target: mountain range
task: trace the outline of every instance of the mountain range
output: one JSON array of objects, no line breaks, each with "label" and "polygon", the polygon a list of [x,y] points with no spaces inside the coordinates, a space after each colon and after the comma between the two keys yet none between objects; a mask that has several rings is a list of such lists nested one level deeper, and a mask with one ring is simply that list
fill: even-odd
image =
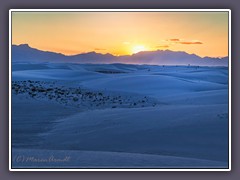
[{"label": "mountain range", "polygon": [[228,57],[219,58],[211,57],[201,57],[194,54],[189,54],[183,51],[160,50],[152,51],[143,51],[132,55],[116,56],[108,53],[104,54],[93,52],[83,53],[75,55],[66,55],[59,53],[44,51],[31,47],[27,44],[21,44],[19,45],[12,45],[11,54],[12,62],[54,62],[59,63],[63,62],[78,63],[87,64],[85,63],[96,64],[110,64],[114,63],[135,64],[140,64],[163,65],[184,65],[207,66],[228,66]]}]

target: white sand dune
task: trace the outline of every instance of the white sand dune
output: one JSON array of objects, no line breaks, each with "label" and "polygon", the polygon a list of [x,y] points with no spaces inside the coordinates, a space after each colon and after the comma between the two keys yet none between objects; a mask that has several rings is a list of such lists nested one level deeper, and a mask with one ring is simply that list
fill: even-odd
[{"label": "white sand dune", "polygon": [[130,168],[189,168],[225,168],[227,165],[227,163],[219,161],[214,161],[198,159],[190,158],[185,158],[170,156],[166,156],[146,154],[115,152],[91,151],[55,150],[40,150],[18,149],[14,149],[13,152],[14,156],[13,157],[12,167],[15,168],[79,168]]},{"label": "white sand dune", "polygon": [[[198,167],[227,168],[228,156],[228,69],[224,67],[203,67],[132,65],[122,64],[96,65],[85,64],[51,63],[33,64],[27,63],[13,63],[12,79],[15,84],[13,88],[18,88],[18,94],[15,89],[12,94],[13,156],[22,155],[38,155],[42,158],[51,154],[62,157],[63,154],[68,154],[75,159],[68,163],[18,163],[14,162],[14,167],[106,167],[142,167],[171,168]],[[33,96],[32,89],[39,90],[37,96]],[[78,98],[77,102],[72,102],[74,98]]]}]

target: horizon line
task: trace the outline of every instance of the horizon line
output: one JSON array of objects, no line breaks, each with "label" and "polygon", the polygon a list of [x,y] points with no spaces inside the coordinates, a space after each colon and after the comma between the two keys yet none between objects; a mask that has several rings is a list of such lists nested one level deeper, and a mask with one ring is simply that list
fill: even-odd
[{"label": "horizon line", "polygon": [[47,50],[39,49],[30,45],[27,43],[22,43],[20,44],[11,44],[11,46],[24,46],[24,45],[29,47],[30,48],[45,52],[49,52],[63,55],[68,57],[73,56],[77,56],[77,55],[93,53],[104,55],[111,55],[115,57],[128,56],[130,56],[145,52],[150,52],[163,51],[180,52],[186,53],[190,55],[194,55],[199,57],[202,58],[217,58],[221,59],[230,57],[228,55],[226,56],[214,56],[216,57],[208,56],[201,56],[197,54],[193,53],[189,53],[185,51],[176,51],[168,49],[160,49],[152,50],[140,51],[136,53],[120,55],[116,55],[108,52],[106,53],[100,53],[93,50],[94,51],[82,52],[75,54],[65,54],[57,51],[53,51]]}]

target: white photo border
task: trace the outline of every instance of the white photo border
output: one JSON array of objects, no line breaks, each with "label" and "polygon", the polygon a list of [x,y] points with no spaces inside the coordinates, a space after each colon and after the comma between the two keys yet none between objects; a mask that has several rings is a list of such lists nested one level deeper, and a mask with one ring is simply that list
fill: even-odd
[{"label": "white photo border", "polygon": [[[232,70],[231,63],[231,9],[10,9],[9,12],[9,171],[231,171],[231,68]],[[147,168],[119,168],[121,169],[115,168],[108,169],[100,168],[72,168],[74,169],[68,168],[50,168],[52,169],[44,168],[36,168],[38,169],[30,168],[12,168],[12,153],[11,120],[12,113],[11,104],[11,95],[12,67],[11,69],[12,61],[11,54],[12,38],[12,12],[228,12],[228,57],[229,61],[228,66],[228,74],[229,78],[228,89],[229,98],[228,107],[229,117],[228,121],[229,121],[228,125],[229,129],[228,139],[229,143],[228,147],[228,168],[220,168],[216,169],[210,168],[203,168],[199,169],[195,168],[188,169],[182,168],[177,169],[177,168],[170,169],[162,168],[153,168],[155,169]]]}]

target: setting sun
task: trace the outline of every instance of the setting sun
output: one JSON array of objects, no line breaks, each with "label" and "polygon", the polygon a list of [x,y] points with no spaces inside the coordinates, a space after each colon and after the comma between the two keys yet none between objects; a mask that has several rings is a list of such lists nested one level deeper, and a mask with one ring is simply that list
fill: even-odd
[{"label": "setting sun", "polygon": [[101,54],[109,53],[115,55],[126,55],[135,54],[141,51],[155,51],[159,49],[168,49],[174,51],[184,51],[188,53],[193,53],[202,57],[208,56],[211,57],[221,57],[228,56],[228,12],[12,12],[12,44],[18,45],[21,44],[28,44],[38,49],[62,53],[66,55],[71,55],[94,51]]},{"label": "setting sun", "polygon": [[132,53],[135,54],[141,51],[146,51],[146,50],[145,46],[141,45],[137,45],[132,48]]}]

